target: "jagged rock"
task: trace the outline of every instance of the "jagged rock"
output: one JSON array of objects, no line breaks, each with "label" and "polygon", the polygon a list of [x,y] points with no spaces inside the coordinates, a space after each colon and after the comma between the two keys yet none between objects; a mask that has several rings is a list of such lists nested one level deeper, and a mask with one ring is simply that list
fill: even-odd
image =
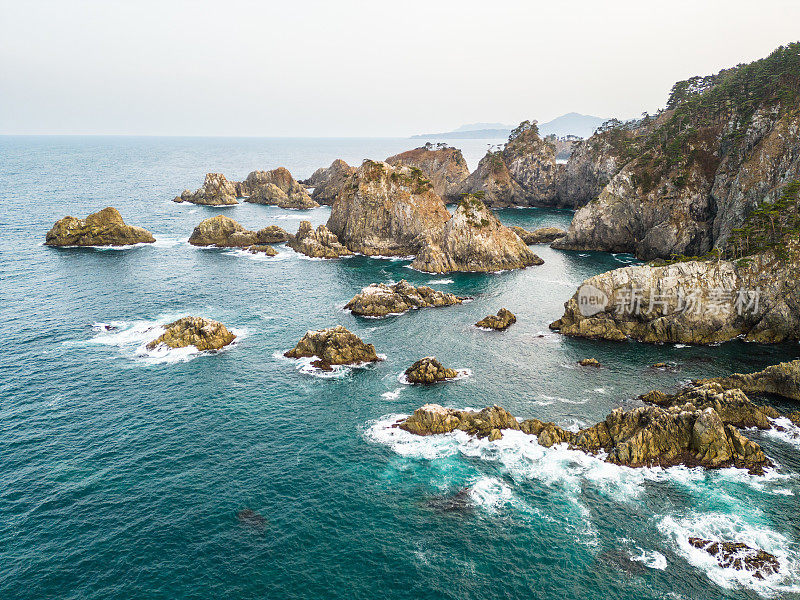
[{"label": "jagged rock", "polygon": [[351,310],[353,314],[372,317],[379,317],[403,313],[411,309],[448,306],[462,303],[466,298],[442,291],[438,291],[426,286],[415,287],[403,279],[399,282],[391,285],[376,283],[364,288],[345,305],[345,309]]},{"label": "jagged rock", "polygon": [[288,241],[287,245],[295,251],[311,257],[320,258],[337,258],[345,256],[349,256],[353,254],[339,242],[337,236],[330,232],[325,225],[319,225],[315,231],[309,221],[302,221],[296,234]]},{"label": "jagged rock", "polygon": [[252,245],[247,247],[247,249],[250,253],[257,254],[264,254],[268,256],[277,256],[278,252],[272,247],[268,245]]},{"label": "jagged rock", "polygon": [[483,438],[502,436],[502,429],[519,429],[519,424],[513,416],[506,410],[496,405],[485,408],[479,412],[463,411],[446,408],[436,404],[427,404],[414,411],[413,415],[397,424],[398,427],[411,433],[422,436],[446,433],[458,430]]},{"label": "jagged rock", "polygon": [[684,407],[690,410],[704,410],[712,407],[720,417],[723,423],[739,428],[750,428],[767,429],[772,426],[768,418],[778,416],[776,412],[772,407],[754,405],[741,389],[726,389],[717,382],[695,382],[675,394],[667,394],[657,391],[652,391],[640,397],[644,402],[665,408],[678,407]]},{"label": "jagged rock", "polygon": [[190,244],[196,246],[210,246],[234,248],[246,248],[253,252],[260,252],[273,256],[277,255],[277,251],[265,244],[275,243],[274,240],[282,240],[283,235],[289,235],[278,226],[269,226],[256,232],[250,231],[234,220],[224,215],[218,215],[203,220],[193,231],[189,239]]},{"label": "jagged rock", "polygon": [[761,580],[770,575],[777,574],[780,570],[780,564],[777,557],[763,550],[753,548],[743,543],[713,541],[691,536],[688,541],[693,547],[704,550],[717,559],[718,564],[724,568],[729,568],[751,572],[754,578]]},{"label": "jagged rock", "polygon": [[366,160],[356,171],[342,190],[334,203],[327,226],[350,251],[370,256],[408,256],[417,254],[429,237],[440,235],[444,225],[451,217],[442,200],[433,190],[433,186],[416,167],[392,166],[385,163]]},{"label": "jagged rock", "polygon": [[566,231],[555,227],[544,227],[531,231],[525,230],[524,228],[515,226],[508,227],[513,231],[528,245],[543,244],[550,243],[566,234]]},{"label": "jagged rock", "polygon": [[335,327],[321,330],[311,330],[307,332],[294,348],[283,355],[290,358],[318,357],[313,365],[325,369],[330,369],[332,365],[350,365],[380,361],[373,345],[364,343],[360,338],[342,326]]},{"label": "jagged rock", "polygon": [[601,367],[601,364],[597,359],[593,358],[587,358],[579,361],[579,365],[583,366],[600,367]]},{"label": "jagged rock", "polygon": [[573,434],[552,423],[544,423],[535,418],[519,422],[508,412],[497,406],[485,409],[479,413],[449,409],[430,404],[417,409],[412,416],[398,423],[399,427],[414,434],[423,435],[446,433],[459,429],[474,435],[496,439],[502,436],[502,429],[518,429],[528,434],[537,436],[538,443],[546,447],[565,442],[573,448],[592,454],[605,453],[607,462],[634,467],[659,465],[665,467],[680,464],[710,468],[720,468],[733,465],[759,475],[770,464],[759,445],[744,437],[734,426],[724,423],[714,408],[698,409],[691,405],[665,407],[645,406],[625,411],[618,407],[601,422]]},{"label": "jagged rock", "polygon": [[436,273],[446,273],[455,271],[472,272],[491,272],[522,268],[543,263],[512,230],[502,225],[495,215],[476,196],[464,195],[455,213],[445,224],[441,234],[431,237],[426,245],[422,247],[411,266],[422,271]]},{"label": "jagged rock", "polygon": [[426,357],[417,361],[405,371],[406,380],[410,383],[426,384],[430,384],[456,378],[458,374],[456,370],[444,367],[435,357]]},{"label": "jagged rock", "polygon": [[171,348],[182,348],[194,345],[199,351],[209,351],[218,350],[233,342],[236,336],[232,333],[221,323],[200,317],[189,316],[177,320],[165,326],[165,332],[160,336],[146,345],[147,349],[151,350],[163,344]]},{"label": "jagged rock", "polygon": [[233,205],[238,204],[237,198],[239,195],[236,182],[228,181],[224,175],[220,173],[206,173],[204,184],[196,191],[186,190],[179,196],[174,199],[175,202],[187,202],[202,205]]},{"label": "jagged rock", "polygon": [[697,383],[714,382],[726,389],[737,388],[748,393],[765,393],[777,395],[790,399],[800,401],[800,360],[789,361],[770,366],[763,370],[752,374],[735,373],[728,377],[699,380]]},{"label": "jagged rock", "polygon": [[314,188],[310,198],[322,205],[332,205],[340,191],[346,184],[356,170],[341,159],[337,159],[327,168],[321,168],[316,170],[309,179],[302,182]]},{"label": "jagged rock", "polygon": [[459,149],[450,147],[435,147],[428,145],[387,158],[385,162],[391,165],[404,165],[420,169],[426,178],[432,183],[434,191],[447,202],[453,202],[459,198],[462,186],[469,174],[467,163]]},{"label": "jagged rock", "polygon": [[787,416],[792,423],[800,427],[800,411],[796,411],[787,415]]},{"label": "jagged rock", "polygon": [[257,237],[257,241],[261,244],[273,244],[286,242],[291,238],[290,234],[280,227],[276,225],[271,225],[259,230],[256,235]]},{"label": "jagged rock", "polygon": [[634,339],[654,343],[661,342],[705,344],[723,342],[741,336],[750,341],[773,343],[800,339],[800,288],[794,283],[800,279],[800,241],[788,240],[781,249],[781,254],[769,251],[735,262],[721,260],[679,262],[664,266],[639,265],[612,270],[586,280],[575,294],[565,305],[564,315],[549,327],[567,335],[612,340]]},{"label": "jagged rock", "polygon": [[505,330],[517,321],[515,315],[505,308],[501,308],[496,315],[490,315],[482,319],[476,323],[476,327],[499,330]]},{"label": "jagged rock", "polygon": [[555,156],[556,152],[554,144],[540,138],[535,122],[524,122],[513,132],[504,148],[498,151],[490,150],[480,162],[477,168],[465,181],[460,190],[464,193],[483,193],[483,198],[487,205],[494,207],[515,206],[553,206],[558,204],[556,189],[556,175],[558,170]]},{"label": "jagged rock", "polygon": [[287,169],[280,167],[269,171],[253,171],[247,176],[246,180],[238,184],[239,194],[245,197],[246,202],[261,204],[274,205],[280,208],[307,209],[320,206],[307,193],[303,187],[295,180]]},{"label": "jagged rock", "polygon": [[85,219],[79,219],[69,216],[63,218],[57,221],[47,234],[45,244],[49,246],[121,246],[142,243],[154,243],[155,239],[150,232],[140,227],[130,226],[125,224],[119,212],[114,207],[108,207],[100,211],[91,214]]}]

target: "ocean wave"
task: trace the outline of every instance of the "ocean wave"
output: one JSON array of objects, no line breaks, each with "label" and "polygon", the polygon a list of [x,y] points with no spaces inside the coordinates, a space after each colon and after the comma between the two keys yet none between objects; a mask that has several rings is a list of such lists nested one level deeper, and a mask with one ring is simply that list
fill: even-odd
[{"label": "ocean wave", "polygon": [[771,429],[764,430],[763,434],[769,437],[800,448],[800,428],[793,423],[786,417],[770,419],[773,425]]},{"label": "ocean wave", "polygon": [[172,237],[168,235],[154,235],[156,241],[150,245],[154,247],[161,248],[171,248],[181,244],[188,243],[188,238],[178,238]]},{"label": "ocean wave", "polygon": [[[708,513],[695,513],[684,516],[665,516],[658,524],[659,529],[672,543],[680,554],[691,564],[701,570],[716,584],[727,589],[741,587],[750,589],[763,596],[770,597],[791,592],[800,592],[800,566],[797,558],[799,549],[783,535],[764,525],[753,523],[736,514]],[[746,544],[751,547],[762,549],[776,556],[780,564],[780,573],[766,576],[764,580],[755,579],[750,572],[721,567],[715,558],[703,549],[696,548],[689,543],[690,536],[716,541],[733,541]]]},{"label": "ocean wave", "polygon": [[242,257],[259,262],[279,262],[291,258],[293,252],[288,251],[286,252],[280,252],[274,256],[269,256],[262,252],[254,253],[246,249],[238,248],[232,248],[227,250],[224,254]]}]

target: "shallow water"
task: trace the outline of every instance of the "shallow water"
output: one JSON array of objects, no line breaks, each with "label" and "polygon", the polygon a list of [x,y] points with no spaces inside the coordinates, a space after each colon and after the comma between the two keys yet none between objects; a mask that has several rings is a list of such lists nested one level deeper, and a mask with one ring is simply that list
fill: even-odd
[{"label": "shallow water", "polygon": [[[170,199],[213,169],[238,179],[252,169],[285,166],[300,178],[340,156],[357,165],[361,157],[381,158],[414,146],[411,140],[263,140],[108,138],[0,138],[2,337],[0,344],[0,598],[181,598],[186,597],[395,598],[713,598],[790,597],[800,593],[797,438],[789,434],[750,432],[779,466],[762,479],[734,469],[712,472],[679,468],[639,470],[620,468],[567,449],[543,449],[527,436],[511,433],[496,444],[459,435],[416,438],[389,425],[427,401],[460,408],[498,403],[520,417],[535,417],[575,428],[593,422],[651,388],[672,389],[689,378],[752,370],[799,355],[797,344],[773,347],[735,342],[711,348],[566,339],[547,330],[583,278],[632,262],[630,256],[535,249],[546,264],[513,273],[429,275],[408,269],[408,261],[357,257],[336,261],[308,260],[281,246],[279,256],[270,259],[232,250],[195,249],[185,241],[201,219],[223,212],[252,229],[275,223],[293,232],[302,218],[324,224],[330,209],[291,211],[246,204],[224,209],[173,204]],[[128,223],[150,228],[158,243],[124,250],[52,249],[41,246],[46,230],[65,213],[81,217],[107,205],[117,206]],[[309,329],[343,324],[386,354],[383,363],[321,377],[306,365],[280,357]],[[377,320],[356,318],[340,308],[364,285],[403,279],[474,297],[471,303]],[[148,353],[143,347],[165,322],[189,313],[218,319],[240,333],[237,344],[215,355],[186,352]],[[721,569],[685,543],[689,535],[731,537],[772,551],[782,559],[783,575],[762,583]],[[459,381],[425,388],[400,384],[399,374],[415,360],[428,354],[471,374]],[[511,208],[498,212],[504,222],[528,227],[569,224],[570,212]],[[505,332],[481,332],[471,324],[502,307],[513,310],[519,322]],[[482,140],[466,153],[472,168],[486,146]],[[603,369],[579,368],[577,360],[599,358]],[[236,520],[243,508],[255,511],[266,520]],[[675,371],[653,370],[654,362],[674,362]]]}]

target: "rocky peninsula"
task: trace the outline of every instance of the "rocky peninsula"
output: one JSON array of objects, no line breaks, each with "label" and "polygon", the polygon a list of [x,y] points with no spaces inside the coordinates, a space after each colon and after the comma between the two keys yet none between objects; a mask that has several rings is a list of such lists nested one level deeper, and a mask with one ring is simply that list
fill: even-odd
[{"label": "rocky peninsula", "polygon": [[45,244],[49,246],[123,246],[141,243],[154,243],[155,239],[150,232],[142,228],[125,224],[119,212],[114,207],[108,207],[100,211],[91,214],[85,219],[80,219],[68,216],[57,221],[47,233]]},{"label": "rocky peninsula", "polygon": [[360,338],[341,326],[320,330],[309,330],[298,343],[295,348],[285,353],[285,357],[294,359],[316,357],[312,365],[323,370],[330,370],[335,365],[355,365],[373,362],[381,360],[377,355],[373,345],[364,343]]},{"label": "rocky peninsula", "polygon": [[414,287],[404,279],[394,284],[375,283],[364,288],[346,304],[344,308],[359,316],[378,317],[401,314],[413,309],[450,306],[461,303],[468,298],[457,296],[448,292],[438,291],[426,286]]},{"label": "rocky peninsula", "polygon": [[214,351],[219,350],[233,342],[236,336],[232,333],[221,323],[200,317],[187,316],[175,321],[165,326],[166,331],[160,336],[146,345],[147,349],[152,350],[162,345],[175,349],[193,346],[200,351]]}]

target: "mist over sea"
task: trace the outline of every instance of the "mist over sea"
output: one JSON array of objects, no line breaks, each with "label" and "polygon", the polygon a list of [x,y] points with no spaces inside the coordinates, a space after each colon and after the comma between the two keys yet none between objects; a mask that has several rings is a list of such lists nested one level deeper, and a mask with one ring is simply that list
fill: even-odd
[{"label": "mist over sea", "polygon": [[[172,203],[181,190],[199,188],[207,171],[242,180],[250,171],[285,166],[300,180],[339,157],[354,165],[414,148],[425,140],[93,137],[0,137],[0,540],[0,598],[5,600],[183,598],[473,598],[690,599],[800,597],[799,431],[748,431],[777,466],[761,478],[736,469],[628,469],[565,448],[542,449],[533,438],[512,431],[496,444],[459,434],[421,438],[391,427],[397,418],[428,402],[459,408],[499,404],[521,418],[534,417],[574,429],[591,424],[650,389],[672,390],[689,379],[753,370],[798,357],[798,345],[766,346],[735,341],[715,348],[567,339],[547,329],[582,281],[595,274],[636,262],[631,256],[534,248],[546,264],[510,273],[429,275],[409,269],[409,261],[360,257],[329,261],[308,259],[281,245],[273,259],[228,249],[198,249],[186,241],[201,219],[224,213],[252,230],[274,223],[293,233],[302,219],[325,224],[330,208],[297,211],[250,204],[219,208]],[[126,222],[152,231],[156,244],[124,249],[58,249],[43,247],[45,232],[63,215],[83,217],[108,205],[118,208]],[[281,356],[309,329],[345,325],[387,357],[382,363],[323,375]],[[363,285],[403,280],[473,297],[473,302],[382,319],[360,319],[341,309]],[[236,343],[219,354],[145,351],[163,324],[187,314],[219,320],[240,335]],[[688,536],[735,538],[779,556],[783,574],[764,581],[717,567],[714,560],[688,545]],[[402,385],[398,377],[412,362],[428,354],[471,375],[458,381],[427,387]],[[567,227],[573,214],[564,210],[508,209],[496,211],[505,225]],[[515,312],[518,322],[505,332],[482,332],[472,324],[503,307]],[[472,170],[495,140],[457,140]],[[578,359],[597,357],[603,369],[581,369]],[[253,509],[263,520],[240,522],[236,512]],[[657,361],[672,365],[665,371],[651,368]]]}]

